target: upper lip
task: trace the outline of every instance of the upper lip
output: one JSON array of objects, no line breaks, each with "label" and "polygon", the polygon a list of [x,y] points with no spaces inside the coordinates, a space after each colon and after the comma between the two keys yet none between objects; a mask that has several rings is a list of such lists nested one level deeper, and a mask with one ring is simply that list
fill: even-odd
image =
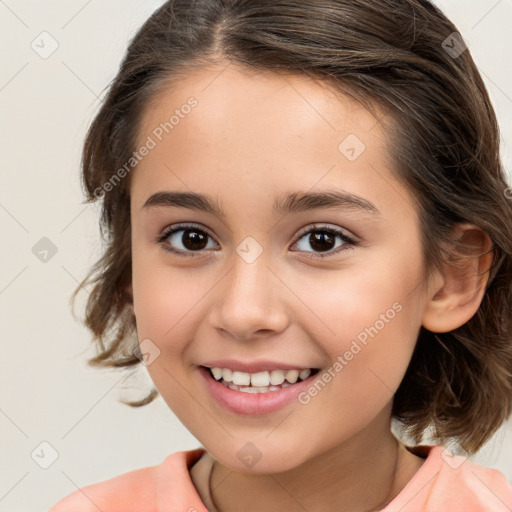
[{"label": "upper lip", "polygon": [[290,370],[315,369],[311,366],[295,365],[288,363],[265,360],[253,361],[252,362],[246,361],[242,361],[223,359],[225,360],[217,360],[207,361],[201,364],[201,366],[224,368],[230,369],[236,371],[251,373],[256,373],[265,371],[280,370]]}]

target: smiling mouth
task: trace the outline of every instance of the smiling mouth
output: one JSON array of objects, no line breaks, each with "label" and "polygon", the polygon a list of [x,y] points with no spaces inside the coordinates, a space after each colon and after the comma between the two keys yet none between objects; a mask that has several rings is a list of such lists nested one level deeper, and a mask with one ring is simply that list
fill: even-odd
[{"label": "smiling mouth", "polygon": [[239,391],[247,393],[266,393],[283,389],[303,381],[317,374],[321,369],[315,368],[296,370],[279,370],[265,371],[254,373],[235,371],[227,368],[223,368],[202,366],[207,371],[211,378],[223,385],[235,391]]}]

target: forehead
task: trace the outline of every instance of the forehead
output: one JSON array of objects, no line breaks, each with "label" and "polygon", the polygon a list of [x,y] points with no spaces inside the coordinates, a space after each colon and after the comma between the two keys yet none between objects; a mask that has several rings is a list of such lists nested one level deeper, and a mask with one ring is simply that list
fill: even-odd
[{"label": "forehead", "polygon": [[[357,100],[337,90],[329,83],[308,76],[281,72],[263,71],[227,64],[194,69],[172,81],[150,100],[143,113],[139,131],[139,139],[152,132],[163,122],[167,121],[176,110],[178,114],[192,97],[198,102],[191,115],[185,114],[173,128],[173,136],[183,130],[178,125],[187,118],[187,136],[195,135],[196,140],[238,138],[248,137],[251,142],[247,147],[273,146],[284,139],[306,138],[314,143],[317,137],[322,139],[327,135],[335,142],[346,129],[363,132],[374,129],[377,121]],[[280,135],[279,140],[274,139],[276,135]]]},{"label": "forehead", "polygon": [[[148,105],[141,119],[137,148],[151,137],[155,146],[137,165],[132,184],[134,198],[140,207],[150,193],[165,188],[200,191],[213,195],[242,195],[244,191],[268,203],[269,192],[307,190],[317,187],[323,189],[333,187],[355,193],[364,189],[368,195],[377,198],[392,180],[384,130],[378,120],[355,99],[336,90],[329,84],[300,75],[256,71],[231,65],[219,66],[194,70],[162,90]],[[386,197],[380,197],[378,203],[386,202]],[[395,191],[403,186],[395,182]],[[408,193],[400,190],[402,197]],[[388,197],[392,203],[396,198]]]}]

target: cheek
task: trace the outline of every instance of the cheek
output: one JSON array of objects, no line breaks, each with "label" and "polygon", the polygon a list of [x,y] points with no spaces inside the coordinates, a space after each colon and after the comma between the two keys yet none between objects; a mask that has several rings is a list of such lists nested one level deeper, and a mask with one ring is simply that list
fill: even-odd
[{"label": "cheek", "polygon": [[139,341],[149,339],[156,344],[162,355],[148,370],[153,377],[158,378],[157,373],[165,372],[164,368],[173,373],[184,375],[192,363],[190,351],[197,333],[206,314],[205,307],[208,297],[218,280],[218,273],[212,270],[208,265],[184,266],[166,264],[162,255],[152,255],[150,251],[133,252],[133,283],[134,305]]},{"label": "cheek", "polygon": [[360,329],[356,329],[353,335],[348,335],[340,345],[335,358],[336,364],[335,369],[340,376],[337,383],[337,393],[342,402],[346,403],[348,409],[355,411],[358,403],[373,404],[382,404],[391,399],[403,378],[413,352],[419,329],[411,319],[410,311],[396,301],[391,308],[386,309],[384,313],[375,320],[367,323]]},{"label": "cheek", "polygon": [[295,276],[294,283],[301,283],[295,288],[309,312],[307,314],[308,322],[306,326],[314,329],[315,336],[311,339],[328,340],[329,345],[336,346],[336,339],[356,338],[359,334],[364,338],[365,329],[374,326],[380,331],[390,331],[389,325],[401,324],[400,320],[407,316],[411,316],[410,321],[418,316],[419,310],[415,305],[419,304],[417,294],[413,291],[418,281],[418,269],[396,262],[394,268],[389,266],[383,269],[373,264],[365,264],[358,268],[342,269],[323,274],[317,273],[301,274],[300,279]]},{"label": "cheek", "polygon": [[190,273],[194,270],[180,271],[143,261],[139,262],[134,262],[133,278],[134,304],[139,338],[148,338],[162,341],[166,339],[173,339],[177,343],[167,344],[171,348],[178,349],[181,338],[177,334],[185,323],[190,320],[187,315],[201,300],[205,293],[205,280],[197,279],[191,280]]},{"label": "cheek", "polygon": [[339,362],[332,370],[336,377],[331,380],[339,400],[344,401],[349,409],[363,399],[374,403],[389,400],[400,383],[410,360],[421,324],[421,298],[419,294],[420,287],[414,290],[421,278],[420,259],[399,257],[396,253],[387,257],[383,252],[371,265],[366,262],[359,272],[354,268],[331,273],[323,282],[317,275],[302,276],[299,281],[302,290],[298,294],[307,298],[306,304],[309,310],[302,325],[311,339],[318,340],[332,364]]},{"label": "cheek", "polygon": [[147,370],[165,402],[179,418],[187,418],[190,400],[190,396],[182,386],[188,380],[187,367],[183,364],[187,347],[196,326],[191,323],[195,318],[193,312],[206,292],[204,280],[192,279],[190,273],[194,270],[173,269],[158,262],[148,253],[133,251],[133,293],[138,337],[140,341],[149,340],[157,347],[158,356],[147,366]]},{"label": "cheek", "polygon": [[181,272],[163,264],[161,249],[147,246],[142,229],[137,226],[134,230],[132,242],[132,270],[134,309],[137,321],[137,328],[140,341],[146,338],[157,340],[163,339],[165,334],[172,331],[186,307],[186,303],[194,300],[193,293],[186,293],[195,290],[184,283],[186,272]]},{"label": "cheek", "polygon": [[[309,299],[321,314],[322,322],[316,320],[309,325],[310,332],[329,355],[330,366],[323,371],[301,398],[304,409],[302,413],[313,422],[315,418],[323,418],[318,424],[318,445],[314,449],[323,450],[350,437],[367,425],[389,404],[405,373],[417,338],[418,324],[418,310],[411,302],[412,296],[406,280],[399,281],[387,277],[372,285],[370,272],[367,278],[342,279],[338,283],[330,281],[333,289],[343,291],[328,295],[324,294],[309,295]],[[299,422],[300,436],[308,436],[308,421]],[[334,334],[327,330],[324,323],[329,325]]]}]

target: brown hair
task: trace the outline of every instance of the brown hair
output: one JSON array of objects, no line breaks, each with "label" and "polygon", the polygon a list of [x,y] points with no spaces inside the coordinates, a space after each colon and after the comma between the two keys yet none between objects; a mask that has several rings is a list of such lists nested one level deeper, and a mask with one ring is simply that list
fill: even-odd
[{"label": "brown hair", "polygon": [[[128,288],[131,280],[130,175],[109,188],[104,186],[133,155],[143,108],[160,91],[172,86],[172,80],[194,66],[223,61],[255,69],[304,74],[332,84],[340,91],[351,94],[371,110],[376,104],[389,113],[393,124],[391,152],[397,177],[406,184],[416,200],[422,229],[421,240],[427,271],[442,267],[453,226],[463,221],[474,224],[490,235],[494,256],[483,300],[476,314],[466,324],[450,332],[434,334],[421,327],[413,357],[394,398],[393,415],[417,443],[428,428],[433,429],[434,438],[445,441],[454,437],[469,453],[478,450],[511,413],[512,381],[512,207],[505,194],[507,185],[500,162],[498,125],[489,97],[469,51],[465,49],[455,26],[428,0],[170,0],[157,10],[131,40],[127,53],[88,132],[82,155],[82,176],[88,203],[102,199],[101,231],[105,246],[103,255],[73,295],[86,285],[92,285],[86,308],[85,324],[93,333],[99,354],[88,361],[92,366],[125,367],[141,364],[134,351],[138,344]],[[144,400],[126,403],[136,407],[150,402],[159,394],[154,387]]]}]

